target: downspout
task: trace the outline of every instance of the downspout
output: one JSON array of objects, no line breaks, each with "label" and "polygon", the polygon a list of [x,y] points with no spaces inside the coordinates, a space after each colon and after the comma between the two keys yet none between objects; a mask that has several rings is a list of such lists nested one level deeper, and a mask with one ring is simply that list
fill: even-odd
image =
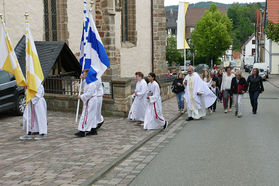
[{"label": "downspout", "polygon": [[153,19],[153,12],[154,12],[153,8],[153,4],[154,4],[153,0],[151,0],[151,40],[152,44],[151,42],[152,48],[151,46],[152,57],[151,62],[152,68],[152,72],[154,72],[154,30],[153,26],[154,28]]}]

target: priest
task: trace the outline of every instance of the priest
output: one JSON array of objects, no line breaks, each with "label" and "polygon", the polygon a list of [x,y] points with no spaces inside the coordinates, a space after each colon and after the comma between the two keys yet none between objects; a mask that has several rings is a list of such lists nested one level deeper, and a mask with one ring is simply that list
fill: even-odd
[{"label": "priest", "polygon": [[189,108],[187,108],[188,114],[187,122],[188,121],[195,119],[199,119],[202,117],[206,116],[206,108],[208,108],[215,102],[216,98],[216,97],[206,84],[201,78],[198,73],[194,72],[194,71],[193,67],[189,67],[187,71],[188,73],[184,80],[185,88],[185,99]]}]

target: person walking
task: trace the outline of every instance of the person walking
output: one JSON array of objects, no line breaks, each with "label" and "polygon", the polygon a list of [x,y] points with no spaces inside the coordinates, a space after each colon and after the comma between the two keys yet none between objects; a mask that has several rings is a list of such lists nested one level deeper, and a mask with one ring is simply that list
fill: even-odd
[{"label": "person walking", "polygon": [[231,90],[233,94],[233,99],[235,102],[235,116],[239,116],[237,117],[240,118],[242,117],[242,99],[245,92],[247,92],[247,88],[248,88],[246,79],[242,76],[242,71],[238,70],[235,72],[235,76],[232,80],[231,85]]},{"label": "person walking", "polygon": [[[218,89],[217,85],[215,81],[212,81],[212,84],[210,88],[212,92],[216,95],[216,98],[219,94],[219,87]],[[210,113],[215,112],[216,112],[217,98],[216,100],[213,104],[213,105],[209,107],[209,109]]]},{"label": "person walking", "polygon": [[[227,72],[223,74],[222,80],[221,89],[223,97],[224,112],[227,113],[228,111],[228,107],[230,112],[232,111],[232,101],[231,86],[231,82],[233,77],[234,79],[235,75],[231,73],[231,69],[230,67],[226,67],[225,71]],[[228,104],[229,102],[229,106]]]},{"label": "person walking", "polygon": [[135,73],[136,79],[136,87],[135,91],[133,95],[134,100],[130,110],[129,113],[128,118],[131,120],[139,121],[141,123],[144,121],[146,108],[147,106],[147,101],[146,97],[148,86],[147,88],[147,84],[144,78],[144,76],[142,72],[137,72]]},{"label": "person walking", "polygon": [[201,76],[202,79],[206,84],[209,88],[211,87],[212,79],[210,75],[208,70],[207,69],[203,69],[203,72]]},{"label": "person walking", "polygon": [[258,102],[258,98],[260,94],[264,92],[264,88],[261,76],[259,76],[259,70],[256,68],[254,68],[252,72],[252,75],[249,76],[247,80],[248,85],[249,89],[249,95],[252,108],[252,110],[253,114],[257,114]]},{"label": "person walking", "polygon": [[156,129],[160,126],[162,126],[164,130],[165,129],[166,129],[168,125],[168,123],[164,118],[162,112],[162,103],[160,93],[160,84],[157,82],[155,73],[152,72],[148,74],[149,83],[148,84],[148,89],[147,98],[148,102],[145,114],[144,123],[144,129],[149,130]]},{"label": "person walking", "polygon": [[222,81],[223,75],[223,70],[221,69],[219,69],[217,73],[217,77],[218,81],[217,86],[219,90],[218,98],[221,103],[222,103],[222,94],[220,93]]},{"label": "person walking", "polygon": [[172,88],[172,92],[176,94],[176,96],[178,104],[178,112],[183,113],[184,111],[184,90],[185,88],[183,83],[184,77],[183,79],[183,74],[180,72],[179,71],[177,78],[173,81]]}]

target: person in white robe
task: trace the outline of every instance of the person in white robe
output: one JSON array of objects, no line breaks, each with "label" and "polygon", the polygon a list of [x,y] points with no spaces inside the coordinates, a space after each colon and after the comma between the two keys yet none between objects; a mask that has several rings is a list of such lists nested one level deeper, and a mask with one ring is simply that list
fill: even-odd
[{"label": "person in white robe", "polygon": [[78,137],[84,137],[87,135],[97,135],[97,129],[96,131],[97,125],[97,121],[96,117],[97,109],[97,89],[96,82],[93,82],[89,84],[87,84],[86,79],[88,71],[89,70],[84,70],[82,76],[81,76],[83,80],[82,83],[82,87],[84,88],[84,92],[83,94],[78,96],[78,99],[81,99],[83,103],[83,108],[78,127],[79,132],[75,134]]},{"label": "person in white robe", "polygon": [[128,117],[130,120],[134,120],[138,121],[143,122],[145,117],[145,113],[147,105],[147,84],[144,78],[144,75],[140,72],[136,72],[136,79],[137,83],[136,84],[136,88],[134,94],[132,95],[134,99],[133,103],[130,109]]},{"label": "person in white robe", "polygon": [[194,73],[193,67],[189,67],[188,70],[188,74],[185,78],[184,80],[185,88],[185,99],[187,103],[188,107],[187,112],[188,110],[188,116],[187,121],[189,121],[195,119],[199,119],[202,117],[206,116],[206,108],[208,108],[215,102],[216,98],[216,97],[212,91],[210,90],[208,86],[201,78],[195,71]]},{"label": "person in white robe", "polygon": [[31,133],[32,134],[39,133],[39,135],[34,138],[36,140],[38,140],[46,138],[47,132],[47,106],[46,102],[44,98],[44,89],[43,85],[40,85],[35,96],[29,101],[28,106],[27,104],[28,110],[26,107],[23,116],[23,130],[27,131],[26,130],[27,121],[28,119],[28,134],[25,135],[20,137],[21,140],[29,140],[33,139]]},{"label": "person in white robe", "polygon": [[97,113],[96,117],[97,123],[97,129],[101,128],[101,127],[104,122],[104,117],[102,115],[102,105],[104,92],[103,87],[102,81],[101,80],[97,80],[96,82],[97,90]]},{"label": "person in white robe", "polygon": [[160,126],[166,129],[168,125],[168,123],[164,118],[162,112],[162,103],[160,93],[160,87],[158,83],[157,84],[156,75],[153,73],[149,73],[148,78],[149,79],[148,88],[147,98],[148,102],[145,114],[144,123],[144,129],[149,130],[156,129]]}]

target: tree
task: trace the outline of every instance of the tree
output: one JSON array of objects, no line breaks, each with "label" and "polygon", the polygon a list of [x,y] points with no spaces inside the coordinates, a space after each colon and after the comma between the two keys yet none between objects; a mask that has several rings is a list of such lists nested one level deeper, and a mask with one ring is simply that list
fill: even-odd
[{"label": "tree", "polygon": [[171,66],[173,62],[177,64],[183,64],[184,62],[183,52],[182,50],[178,50],[177,47],[176,37],[173,35],[169,36],[168,36],[167,40],[166,55],[166,60],[168,61],[168,65]]},{"label": "tree", "polygon": [[231,34],[233,41],[233,50],[238,51],[240,51],[242,46],[247,40],[255,31],[256,15],[256,10],[262,8],[262,5],[259,3],[254,3],[242,5],[238,3],[234,3],[228,10],[227,14],[230,19],[231,19],[233,24],[233,28]]},{"label": "tree", "polygon": [[205,59],[205,63],[209,64],[211,59],[216,62],[218,58],[221,57],[230,46],[232,42],[231,41],[230,33],[232,29],[232,23],[230,19],[229,19],[227,15],[223,15],[222,13],[218,11],[218,8],[216,4],[212,4],[209,10],[205,12],[201,19],[197,23],[196,29],[192,32],[191,37],[193,41],[195,48],[197,57],[201,57]]},{"label": "tree", "polygon": [[270,39],[275,42],[279,43],[279,23],[275,23],[271,21],[268,21],[268,23],[267,27],[266,32],[268,39]]}]

